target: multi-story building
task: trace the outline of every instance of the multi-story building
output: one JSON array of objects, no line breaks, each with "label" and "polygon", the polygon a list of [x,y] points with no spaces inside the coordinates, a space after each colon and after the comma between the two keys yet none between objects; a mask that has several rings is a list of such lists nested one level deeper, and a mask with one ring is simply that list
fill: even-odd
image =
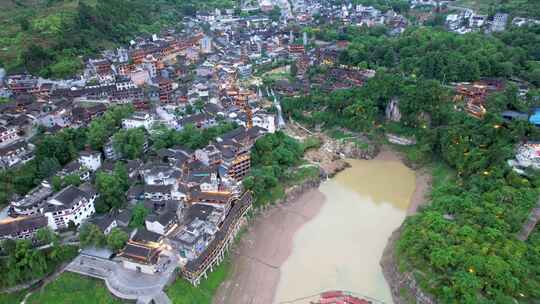
[{"label": "multi-story building", "polygon": [[96,151],[83,151],[79,153],[79,157],[78,161],[85,167],[89,170],[94,172],[98,170],[101,166],[102,164],[101,153]]},{"label": "multi-story building", "polygon": [[158,77],[159,95],[159,99],[161,103],[169,103],[173,100],[171,100],[172,88],[172,83],[169,79],[162,77]]},{"label": "multi-story building", "polygon": [[153,164],[151,163],[146,165],[140,170],[140,174],[143,178],[145,185],[172,185],[176,183],[178,178],[181,176],[181,171],[177,168],[168,165],[158,164]]},{"label": "multi-story building", "polygon": [[208,54],[212,53],[212,38],[208,36],[204,36],[200,41],[201,48],[201,52],[204,54]]},{"label": "multi-story building", "polygon": [[491,26],[491,31],[496,32],[500,32],[505,30],[508,22],[509,15],[504,13],[498,13],[496,14],[495,14],[493,22]]},{"label": "multi-story building", "polygon": [[195,153],[195,158],[200,161],[207,166],[221,163],[222,159],[222,155],[221,150],[217,149],[215,145],[209,145],[204,148],[196,150]]},{"label": "multi-story building", "polygon": [[277,129],[276,119],[276,115],[270,113],[266,113],[258,112],[253,116],[252,122],[254,127],[259,127],[266,130],[270,133],[274,133]]},{"label": "multi-story building", "polygon": [[122,122],[122,127],[125,129],[129,129],[143,127],[148,131],[151,129],[155,121],[153,116],[151,114],[143,112],[136,112],[129,118],[123,119]]},{"label": "multi-story building", "polygon": [[33,189],[22,198],[14,200],[10,202],[10,208],[9,212],[10,216],[31,216],[39,214],[42,207],[46,199],[52,195],[53,193],[51,186],[48,183],[44,182]]},{"label": "multi-story building", "polygon": [[0,221],[0,240],[11,239],[15,240],[18,239],[28,239],[33,238],[38,230],[47,227],[47,218],[43,216],[39,215],[38,216],[20,217],[15,219],[11,219]]},{"label": "multi-story building", "polygon": [[10,168],[26,162],[30,160],[34,157],[34,146],[21,139],[15,142],[4,147],[0,148],[0,168]]},{"label": "multi-story building", "polygon": [[121,158],[121,154],[115,151],[112,139],[111,139],[104,145],[103,149],[105,158],[108,160],[117,160]]},{"label": "multi-story building", "polygon": [[187,212],[186,226],[175,235],[171,235],[173,242],[179,250],[181,256],[184,260],[184,262],[191,261],[197,258],[208,246],[212,242],[220,224],[225,219],[225,210],[212,205],[204,204],[194,204]]},{"label": "multi-story building", "polygon": [[68,227],[71,221],[76,227],[95,213],[94,201],[97,197],[97,192],[88,184],[84,184],[78,187],[71,185],[63,189],[54,195],[47,201],[47,205],[42,209],[42,213],[47,217],[49,227],[54,230],[63,229]]},{"label": "multi-story building", "polygon": [[18,134],[19,128],[15,126],[9,126],[3,127],[5,126],[0,126],[0,145],[8,144],[15,141],[19,139],[20,137]]}]

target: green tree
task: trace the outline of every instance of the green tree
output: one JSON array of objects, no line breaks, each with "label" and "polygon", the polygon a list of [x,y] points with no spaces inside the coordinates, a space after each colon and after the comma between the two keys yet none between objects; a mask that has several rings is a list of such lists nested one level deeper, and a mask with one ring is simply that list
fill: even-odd
[{"label": "green tree", "polygon": [[115,151],[117,151],[124,157],[131,159],[136,159],[141,157],[143,153],[143,149],[145,141],[146,133],[143,128],[134,128],[136,129],[121,130],[113,136],[113,144]]},{"label": "green tree", "polygon": [[82,247],[88,246],[103,247],[105,246],[107,242],[106,238],[101,230],[94,224],[89,223],[81,226],[79,233],[79,239]]},{"label": "green tree", "polygon": [[39,162],[38,169],[38,176],[40,179],[44,179],[49,177],[53,175],[58,171],[62,168],[61,167],[59,161],[55,158],[44,158]]},{"label": "green tree", "polygon": [[107,244],[109,248],[115,252],[116,252],[123,248],[128,240],[129,238],[128,234],[122,230],[118,228],[113,228],[107,237]]},{"label": "green tree", "polygon": [[37,231],[36,234],[36,239],[42,244],[46,244],[56,241],[56,236],[54,232],[48,228],[46,227],[47,228],[42,228]]},{"label": "green tree", "polygon": [[114,173],[108,174],[104,172],[97,172],[95,185],[100,195],[96,205],[96,211],[103,213],[113,208],[115,209],[119,209],[125,204],[126,198],[125,194],[129,187],[129,179],[127,171],[125,167],[122,163],[119,162],[115,164]]},{"label": "green tree", "polygon": [[144,205],[144,203],[140,202],[133,208],[132,215],[129,225],[131,227],[135,228],[140,227],[144,227],[145,223],[146,216],[149,214],[150,210],[147,209]]},{"label": "green tree", "polygon": [[26,240],[16,241],[16,245],[13,253],[9,255],[6,264],[8,270],[5,274],[9,283],[12,284],[28,280],[35,277],[40,277],[45,274],[47,267],[46,260],[40,251],[33,249],[30,241]]}]

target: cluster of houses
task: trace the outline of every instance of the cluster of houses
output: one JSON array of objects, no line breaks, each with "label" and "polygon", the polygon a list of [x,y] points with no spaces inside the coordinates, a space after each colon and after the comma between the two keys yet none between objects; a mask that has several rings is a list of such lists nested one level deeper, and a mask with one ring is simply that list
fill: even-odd
[{"label": "cluster of houses", "polygon": [[520,17],[515,17],[511,19],[509,14],[499,12],[492,16],[485,14],[479,14],[470,9],[464,9],[458,12],[447,15],[445,24],[448,30],[459,34],[463,34],[471,32],[475,32],[483,30],[487,33],[499,32],[503,32],[510,26],[518,27],[531,25],[540,24],[540,20]]},{"label": "cluster of houses", "polygon": [[406,29],[410,22],[402,15],[397,13],[393,10],[389,10],[385,12],[380,11],[372,6],[365,6],[361,4],[354,4],[350,1],[349,3],[340,5],[331,4],[322,6],[319,13],[324,22],[341,22],[347,25],[365,26],[369,27],[378,26],[387,26],[391,35],[399,35]]},{"label": "cluster of houses", "polygon": [[[159,34],[135,39],[126,47],[103,52],[99,58],[89,59],[80,78],[60,81],[25,75],[9,75],[3,78],[0,90],[10,101],[0,105],[0,163],[4,169],[15,168],[33,158],[34,146],[29,142],[38,127],[50,134],[62,129],[84,127],[114,104],[132,104],[135,112],[121,121],[121,129],[143,128],[150,135],[158,124],[179,131],[189,125],[203,130],[224,121],[234,123],[239,127],[216,138],[207,146],[195,151],[179,146],[154,151],[145,155],[144,159],[126,160],[109,138],[100,151],[84,150],[72,161],[54,174],[61,178],[77,175],[83,184],[55,189],[52,180],[45,180],[25,195],[11,198],[8,219],[0,221],[0,239],[32,239],[38,230],[46,227],[59,232],[78,227],[87,222],[93,223],[106,235],[116,228],[126,231],[130,237],[126,245],[115,257],[127,268],[150,274],[161,271],[164,256],[177,255],[184,276],[194,284],[198,284],[201,276],[223,252],[238,230],[244,215],[251,207],[252,195],[242,189],[241,182],[251,168],[250,149],[258,138],[279,128],[277,116],[265,101],[268,90],[245,82],[252,74],[255,66],[279,60],[297,60],[307,55],[305,40],[297,43],[290,29],[263,16],[237,17],[230,12],[199,13],[193,18],[186,18],[183,31],[166,30]],[[113,172],[115,162],[123,162],[128,172],[130,186],[125,195],[129,203],[125,208],[103,215],[96,215],[96,204],[99,199],[94,183],[96,172]],[[141,202],[150,212],[142,228],[133,229],[129,225],[134,207]],[[143,149],[150,152],[151,140],[147,135]]]},{"label": "cluster of houses", "polygon": [[[0,239],[32,239],[38,230],[47,227],[55,231],[62,231],[79,226],[88,221],[95,224],[106,235],[117,227],[127,232],[131,239],[118,255],[126,268],[150,274],[159,271],[161,251],[172,251],[178,255],[181,268],[190,265],[190,274],[194,284],[198,283],[201,273],[211,257],[206,252],[208,248],[217,246],[214,241],[228,241],[237,230],[238,223],[251,206],[252,196],[242,190],[241,182],[251,168],[250,151],[256,140],[269,131],[258,127],[247,128],[239,127],[217,138],[208,146],[194,151],[181,147],[165,148],[158,151],[145,163],[140,160],[125,161],[131,187],[126,193],[129,203],[127,208],[102,215],[95,216],[95,202],[99,195],[91,183],[92,177],[98,171],[113,171],[114,161],[106,160],[102,152],[84,151],[72,162],[77,164],[77,174],[84,172],[83,183],[78,187],[71,185],[55,192],[46,180],[26,195],[12,201],[9,208],[12,218],[0,222]],[[149,214],[145,220],[145,227],[136,229],[129,227],[134,205],[143,203]],[[57,174],[66,175],[66,168]],[[224,222],[229,222],[229,228],[225,229]],[[208,259],[199,259],[203,253]]]},{"label": "cluster of houses", "polygon": [[[274,116],[259,105],[267,91],[253,83],[240,85],[240,81],[248,80],[258,66],[275,62],[294,61],[298,68],[300,81],[296,83],[282,83],[277,85],[281,93],[295,94],[306,90],[311,84],[302,81],[310,66],[324,64],[331,65],[336,63],[340,50],[347,46],[345,42],[313,48],[306,33],[285,23],[273,21],[264,14],[236,17],[231,10],[199,13],[194,17],[185,17],[183,30],[164,30],[158,35],[143,36],[132,40],[127,46],[105,51],[97,58],[87,60],[84,71],[78,78],[65,80],[49,80],[25,74],[3,76],[0,85],[0,95],[9,97],[9,101],[0,105],[0,167],[6,169],[18,166],[33,158],[33,146],[29,141],[38,127],[47,132],[53,133],[63,128],[77,128],[86,125],[96,117],[104,113],[111,104],[132,104],[138,114],[123,123],[125,128],[142,127],[148,130],[157,122],[178,130],[189,124],[202,128],[214,125],[221,120],[230,120],[246,127],[260,127],[272,131],[276,129]],[[317,14],[332,19],[340,14],[339,21],[367,25],[384,24],[403,30],[407,20],[392,12],[383,13],[370,7],[358,6],[323,6],[318,10],[313,10],[317,1],[293,1],[294,18],[301,16],[301,12],[310,16]],[[339,86],[346,87],[361,83],[372,72],[364,73],[347,68],[334,67],[332,74]],[[319,85],[326,86],[324,79],[318,79]]]},{"label": "cluster of houses", "polygon": [[[59,80],[44,79],[30,75],[9,75],[0,77],[0,97],[9,97],[9,102],[0,103],[0,169],[14,168],[34,158],[34,146],[29,142],[38,127],[46,132],[53,133],[64,128],[83,128],[113,105],[130,103],[136,111],[122,121],[122,129],[142,128],[150,135],[158,124],[179,131],[189,125],[202,129],[215,126],[222,121],[234,122],[238,128],[216,138],[206,147],[193,151],[179,145],[147,153],[144,159],[126,160],[109,138],[100,151],[85,150],[55,174],[61,178],[77,175],[82,183],[78,186],[70,185],[56,191],[47,179],[24,196],[11,198],[9,209],[11,217],[0,222],[0,239],[31,239],[38,230],[46,227],[58,231],[77,227],[86,222],[92,222],[107,236],[115,227],[126,231],[129,236],[128,244],[113,258],[121,261],[125,268],[149,274],[159,272],[163,266],[164,256],[177,255],[184,277],[194,284],[198,284],[202,275],[220,258],[238,230],[243,217],[251,206],[252,195],[242,189],[241,182],[251,168],[250,150],[257,139],[267,133],[274,133],[280,126],[280,119],[266,98],[277,94],[293,96],[307,92],[314,87],[327,91],[359,86],[375,75],[375,71],[337,65],[340,52],[347,47],[347,42],[325,43],[311,43],[307,34],[283,21],[294,19],[299,25],[323,21],[362,26],[386,25],[396,35],[402,33],[408,25],[407,19],[393,11],[382,12],[370,6],[328,3],[314,0],[263,0],[242,2],[242,9],[249,11],[253,8],[267,13],[279,6],[282,15],[277,21],[264,14],[235,15],[232,10],[200,12],[183,20],[182,30],[167,29],[156,35],[142,36],[132,40],[127,46],[105,51],[99,57],[86,60],[84,72],[77,79]],[[128,172],[130,187],[126,194],[128,207],[103,215],[96,215],[96,201],[100,197],[93,184],[96,172],[113,172],[115,162],[123,162]],[[276,81],[271,91],[252,78],[258,67],[277,62],[294,63],[298,72],[294,81],[284,79]],[[458,86],[457,91],[468,112],[480,116],[485,109],[483,103],[489,91],[501,89],[494,84],[477,84]],[[141,202],[150,212],[142,228],[130,228],[133,207]],[[328,68],[325,76],[308,77],[308,71],[314,66]],[[150,136],[146,136],[143,149],[150,152]]]}]

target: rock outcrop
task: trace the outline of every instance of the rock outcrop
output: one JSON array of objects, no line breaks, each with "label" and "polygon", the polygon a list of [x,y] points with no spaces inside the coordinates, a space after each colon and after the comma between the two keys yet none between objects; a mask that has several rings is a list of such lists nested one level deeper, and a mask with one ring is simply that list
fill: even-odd
[{"label": "rock outcrop", "polygon": [[383,272],[383,274],[390,287],[392,295],[393,301],[396,304],[407,304],[411,303],[426,304],[433,304],[437,303],[431,296],[422,291],[415,279],[413,274],[409,272],[400,272],[397,263],[397,259],[395,255],[396,243],[399,239],[402,226],[395,231],[393,233],[389,239],[380,262]]}]

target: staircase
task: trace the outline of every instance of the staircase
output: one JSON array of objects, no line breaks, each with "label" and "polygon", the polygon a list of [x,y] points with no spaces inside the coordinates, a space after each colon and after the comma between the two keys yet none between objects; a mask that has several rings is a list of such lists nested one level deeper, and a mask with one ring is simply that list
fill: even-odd
[{"label": "staircase", "polygon": [[536,225],[540,220],[540,199],[539,199],[535,208],[531,211],[527,220],[523,225],[523,226],[520,232],[517,237],[518,239],[522,241],[526,241],[536,226]]}]

